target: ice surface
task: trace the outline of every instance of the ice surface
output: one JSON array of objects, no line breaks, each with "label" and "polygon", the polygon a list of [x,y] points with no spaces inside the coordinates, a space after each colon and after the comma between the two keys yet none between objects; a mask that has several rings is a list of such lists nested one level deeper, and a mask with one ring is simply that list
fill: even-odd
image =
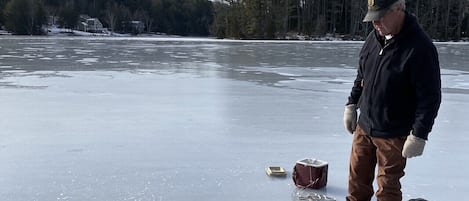
[{"label": "ice surface", "polygon": [[[350,42],[307,42],[225,41],[198,39],[91,38],[0,37],[0,110],[2,114],[0,121],[0,197],[2,201],[97,200],[172,200],[234,200],[295,200],[306,193],[295,188],[291,179],[291,170],[297,160],[312,157],[329,163],[328,184],[325,189],[314,191],[342,200],[346,194],[349,150],[352,138],[342,127],[343,107],[354,78],[357,55],[362,43]],[[458,200],[464,196],[468,175],[465,171],[467,164],[468,125],[466,119],[469,103],[469,58],[458,55],[468,51],[469,45],[464,43],[438,44],[442,69],[443,101],[439,115],[422,157],[409,159],[403,183],[404,199],[421,197],[430,200]],[[286,168],[288,174],[287,178],[270,178],[265,173],[266,166],[280,166]]]}]

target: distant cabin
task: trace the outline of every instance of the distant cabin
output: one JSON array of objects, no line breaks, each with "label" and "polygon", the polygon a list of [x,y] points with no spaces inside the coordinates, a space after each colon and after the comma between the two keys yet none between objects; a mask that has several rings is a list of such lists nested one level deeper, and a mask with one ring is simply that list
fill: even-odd
[{"label": "distant cabin", "polygon": [[78,30],[87,32],[96,33],[103,33],[107,31],[107,29],[103,27],[103,25],[100,21],[100,20],[96,18],[92,18],[86,15],[80,15],[80,21],[78,25]]}]

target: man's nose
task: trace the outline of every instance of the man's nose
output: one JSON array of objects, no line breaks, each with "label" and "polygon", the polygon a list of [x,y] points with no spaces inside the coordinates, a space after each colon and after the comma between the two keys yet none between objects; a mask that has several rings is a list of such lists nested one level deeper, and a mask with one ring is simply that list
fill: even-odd
[{"label": "man's nose", "polygon": [[377,26],[381,25],[381,21],[379,20],[374,20],[376,21],[372,21],[373,25]]}]

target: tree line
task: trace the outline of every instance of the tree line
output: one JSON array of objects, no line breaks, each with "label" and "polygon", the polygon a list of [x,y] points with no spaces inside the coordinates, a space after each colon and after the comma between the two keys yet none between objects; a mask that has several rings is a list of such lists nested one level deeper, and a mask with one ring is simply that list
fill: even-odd
[{"label": "tree line", "polygon": [[111,31],[119,32],[124,30],[126,21],[140,21],[144,23],[146,32],[157,32],[178,35],[206,36],[210,35],[210,26],[212,25],[213,17],[212,1],[206,0],[0,0],[0,25],[15,34],[41,34],[41,28],[50,21],[49,16],[55,16],[60,27],[73,29],[78,25],[80,15],[87,15],[93,18],[98,18],[102,24]]},{"label": "tree line", "polygon": [[[69,28],[76,28],[80,14],[85,14],[98,19],[110,30],[118,32],[124,30],[124,21],[140,21],[144,23],[146,32],[171,34],[187,36],[214,36],[218,38],[257,39],[283,39],[298,35],[313,38],[329,35],[346,39],[361,39],[367,35],[372,28],[371,24],[361,22],[367,10],[367,0],[361,0],[68,0],[0,0],[0,24],[6,29],[16,34],[40,34],[44,32],[42,28],[48,21],[50,16],[57,16],[60,27]],[[429,34],[433,38],[441,40],[456,40],[469,37],[469,0],[407,0],[407,10],[416,15],[423,27]]]},{"label": "tree line", "polygon": [[[224,0],[214,4],[215,17],[213,27],[213,34],[221,38],[227,37],[240,38],[285,38],[293,33],[311,37],[323,36],[327,34],[350,39],[365,37],[373,27],[370,23],[363,23],[362,20],[367,10],[367,0],[361,0],[241,0]],[[407,0],[406,4],[409,11],[417,16],[422,26],[433,38],[441,40],[458,40],[464,37],[469,37],[469,0]]]}]

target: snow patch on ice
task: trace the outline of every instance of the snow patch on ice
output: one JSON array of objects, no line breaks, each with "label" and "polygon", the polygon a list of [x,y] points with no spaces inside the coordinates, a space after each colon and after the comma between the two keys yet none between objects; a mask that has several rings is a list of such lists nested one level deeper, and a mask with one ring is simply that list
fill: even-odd
[{"label": "snow patch on ice", "polygon": [[99,58],[83,58],[79,60],[77,60],[77,62],[84,63],[93,63],[98,62]]}]

